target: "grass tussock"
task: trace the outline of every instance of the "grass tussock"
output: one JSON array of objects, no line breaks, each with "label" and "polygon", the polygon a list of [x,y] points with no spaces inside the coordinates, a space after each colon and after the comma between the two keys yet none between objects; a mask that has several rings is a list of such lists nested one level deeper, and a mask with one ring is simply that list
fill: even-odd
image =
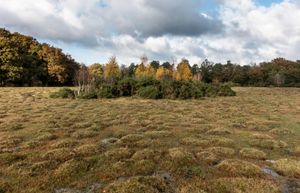
[{"label": "grass tussock", "polygon": [[285,176],[289,176],[293,177],[300,178],[300,161],[291,159],[280,159],[276,161],[275,161],[272,166],[276,171]]},{"label": "grass tussock", "polygon": [[124,181],[120,181],[114,182],[109,185],[105,188],[103,192],[112,193],[174,193],[174,192],[173,188],[167,185],[163,179],[157,176],[146,176],[144,177],[134,177]]},{"label": "grass tussock", "polygon": [[267,157],[266,153],[260,150],[253,148],[244,148],[242,149],[241,149],[239,153],[242,157],[247,158],[255,159],[259,159],[263,160],[267,158]]},{"label": "grass tussock", "polygon": [[251,178],[238,177],[236,178],[220,178],[211,182],[206,183],[204,186],[207,193],[281,193],[281,189],[280,188],[275,182],[268,180],[263,179]]},{"label": "grass tussock", "polygon": [[291,129],[285,128],[275,128],[269,131],[273,134],[282,135],[289,135],[294,133]]},{"label": "grass tussock", "polygon": [[104,155],[109,159],[112,160],[118,160],[127,159],[131,157],[133,153],[133,151],[131,149],[127,148],[114,148],[116,149],[112,149],[108,151],[106,151]]},{"label": "grass tussock", "polygon": [[218,129],[214,129],[207,131],[207,134],[212,135],[228,135],[233,133],[231,130],[223,128],[216,128]]},{"label": "grass tussock", "polygon": [[236,159],[228,159],[223,161],[215,167],[219,170],[219,171],[226,175],[233,176],[239,176],[250,177],[257,176],[261,175],[261,168],[256,165],[250,162]]},{"label": "grass tussock", "polygon": [[285,148],[289,145],[287,143],[281,140],[269,139],[254,139],[256,140],[251,140],[250,143],[253,147],[254,146],[267,149],[272,149]]}]

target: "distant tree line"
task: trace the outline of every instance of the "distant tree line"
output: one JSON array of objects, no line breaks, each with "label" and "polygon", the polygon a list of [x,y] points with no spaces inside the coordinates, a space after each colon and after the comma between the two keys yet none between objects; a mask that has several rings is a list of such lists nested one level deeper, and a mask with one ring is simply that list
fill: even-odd
[{"label": "distant tree line", "polygon": [[277,58],[270,62],[264,62],[257,65],[243,65],[234,64],[229,61],[225,64],[211,62],[206,60],[200,64],[191,65],[187,59],[182,59],[178,64],[167,62],[161,63],[158,61],[153,61],[149,62],[146,56],[141,57],[141,61],[139,64],[119,65],[115,57],[112,57],[107,64],[100,64],[98,63],[87,66],[78,63],[69,55],[64,54],[61,49],[52,47],[47,44],[41,44],[31,37],[22,35],[18,33],[11,33],[4,29],[0,29],[0,86],[51,86],[74,85],[74,83],[82,89],[87,89],[86,85],[91,85],[91,83],[107,82],[111,83],[129,77],[134,79],[151,78],[158,80],[174,80],[193,81],[216,84],[230,82],[242,86],[300,86],[300,61],[292,61],[281,58]]},{"label": "distant tree line", "polygon": [[47,44],[40,44],[38,41],[31,37],[22,35],[18,33],[11,33],[4,29],[0,28],[0,86],[46,86],[69,85],[73,85],[75,75],[79,68],[79,64],[69,55],[64,54],[61,49],[52,47]]},{"label": "distant tree line", "polygon": [[229,82],[241,86],[276,86],[280,87],[284,86],[295,87],[300,87],[300,61],[292,61],[281,58],[274,59],[270,62],[264,62],[257,65],[243,65],[234,64],[229,61],[225,64],[211,62],[206,60],[199,65],[197,64],[191,65],[187,59],[182,59],[177,65],[167,62],[161,63],[157,61],[148,62],[147,57],[143,56],[139,65],[132,64],[127,67],[123,65],[119,67],[115,57],[107,65],[94,64],[87,67],[92,76],[98,79],[115,79],[127,77],[139,78],[146,77],[151,77],[158,80],[168,80],[172,79],[174,80],[197,81],[216,84]]}]

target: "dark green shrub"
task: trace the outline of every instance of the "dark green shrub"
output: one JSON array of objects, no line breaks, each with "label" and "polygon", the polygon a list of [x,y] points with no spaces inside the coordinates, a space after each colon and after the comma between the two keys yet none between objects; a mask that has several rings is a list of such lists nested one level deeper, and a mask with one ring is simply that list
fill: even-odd
[{"label": "dark green shrub", "polygon": [[216,97],[218,94],[218,90],[217,86],[210,84],[206,84],[205,87],[205,96],[208,97]]},{"label": "dark green shrub", "polygon": [[160,83],[161,82],[151,77],[144,77],[139,79],[138,80],[136,85],[137,89],[138,89],[142,87],[153,86],[158,86]]},{"label": "dark green shrub", "polygon": [[161,96],[160,92],[158,88],[154,86],[147,86],[145,87],[140,87],[138,91],[137,92],[138,96],[142,98],[149,99],[160,99],[161,97]]},{"label": "dark green shrub", "polygon": [[178,91],[177,93],[176,88],[177,81],[171,80],[165,80],[161,81],[160,85],[160,89],[162,97],[162,98],[169,99],[176,99],[178,95]]},{"label": "dark green shrub", "polygon": [[118,87],[120,92],[120,96],[131,96],[135,94],[136,90],[136,86],[137,82],[133,78],[127,77],[123,79],[118,83]]},{"label": "dark green shrub", "polygon": [[236,93],[232,90],[230,86],[226,84],[222,85],[221,85],[218,90],[218,96],[236,96]]},{"label": "dark green shrub", "polygon": [[205,92],[206,88],[204,84],[194,82],[186,81],[168,80],[166,81],[161,81],[160,87],[161,93],[163,98],[168,99],[189,99],[193,98],[197,99],[205,96]]},{"label": "dark green shrub", "polygon": [[[235,96],[236,94],[231,88],[229,84],[218,85],[208,84],[197,82],[187,81],[169,80],[165,80],[159,81],[152,78],[144,78],[137,80],[130,78],[125,78],[115,83],[102,83],[94,88],[89,92],[82,93],[75,97],[82,99],[107,98],[115,98],[125,96],[132,96],[136,95],[142,98],[151,99],[198,99],[204,97],[227,96]],[[52,98],[74,98],[75,96],[73,90],[66,88],[62,88],[58,92],[50,94]]]},{"label": "dark green shrub", "polygon": [[51,98],[75,98],[75,95],[73,90],[68,88],[60,88],[62,89],[58,89],[60,90],[51,94],[50,95]]},{"label": "dark green shrub", "polygon": [[194,97],[194,90],[195,88],[194,83],[186,81],[182,81],[180,82],[181,84],[179,89],[179,93],[178,98],[181,99],[190,99]]},{"label": "dark green shrub", "polygon": [[104,85],[100,87],[97,93],[98,98],[115,98],[120,96],[120,93],[117,86],[116,85],[112,85],[106,84],[108,85]]},{"label": "dark green shrub", "polygon": [[205,96],[205,85],[201,83],[195,83],[194,86],[193,94],[193,98],[197,99],[201,98]]}]

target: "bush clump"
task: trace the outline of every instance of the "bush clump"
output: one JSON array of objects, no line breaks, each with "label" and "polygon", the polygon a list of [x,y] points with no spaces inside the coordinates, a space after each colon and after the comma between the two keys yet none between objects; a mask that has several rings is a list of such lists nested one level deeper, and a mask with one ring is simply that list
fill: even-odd
[{"label": "bush clump", "polygon": [[113,84],[114,85],[105,84],[98,88],[96,92],[97,92],[97,97],[100,98],[115,98],[120,97],[120,93],[117,85]]},{"label": "bush clump", "polygon": [[228,84],[220,85],[207,84],[205,83],[191,81],[177,80],[157,80],[153,78],[145,78],[136,79],[128,77],[110,83],[108,82],[101,82],[94,85],[87,91],[81,93],[75,96],[74,91],[68,88],[64,88],[55,93],[51,94],[51,98],[78,98],[83,99],[106,98],[113,98],[124,97],[137,96],[141,98],[148,99],[184,99],[197,99],[205,97],[228,96],[235,96],[235,93]]},{"label": "bush clump", "polygon": [[62,88],[58,90],[58,91],[51,94],[50,93],[50,98],[73,98],[71,99],[75,98],[75,94],[73,90],[68,88]]},{"label": "bush clump", "polygon": [[139,89],[137,93],[139,97],[147,99],[158,99],[163,98],[160,95],[159,89],[154,86],[145,86],[147,87],[143,87],[139,88]]}]

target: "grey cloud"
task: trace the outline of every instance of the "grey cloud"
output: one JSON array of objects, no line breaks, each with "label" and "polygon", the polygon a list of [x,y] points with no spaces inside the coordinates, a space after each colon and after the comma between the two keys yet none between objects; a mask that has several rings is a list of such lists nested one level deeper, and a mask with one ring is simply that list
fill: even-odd
[{"label": "grey cloud", "polygon": [[[110,9],[106,10],[112,19],[109,21],[115,24],[113,24],[118,32],[136,35],[136,31],[140,32],[143,37],[168,35],[185,36],[198,36],[207,33],[218,33],[222,31],[222,22],[215,18],[209,18],[202,15],[199,11],[201,7],[201,0],[196,1],[176,0],[178,1],[166,0],[162,1],[156,0],[143,0],[141,1],[133,0],[136,4],[131,6],[131,9],[124,8],[128,2],[120,3],[120,1],[110,0]],[[123,19],[124,16],[127,19]]]},{"label": "grey cloud", "polygon": [[[11,3],[3,3],[0,7],[0,23],[15,30],[27,33],[41,38],[62,41],[67,43],[74,42],[89,46],[95,46],[100,43],[96,39],[103,38],[108,38],[114,35],[128,34],[141,40],[151,36],[157,37],[165,35],[186,36],[197,36],[208,33],[220,33],[222,28],[222,22],[215,18],[209,18],[200,14],[199,10],[202,0],[193,1],[179,0],[175,1],[171,0],[166,0],[162,1],[156,0],[132,0],[128,1],[112,0],[88,0],[84,2],[77,0],[54,1],[46,0],[41,0],[45,6],[49,6],[50,13],[45,13],[38,8],[39,1],[26,0],[27,6],[31,6],[29,11],[26,7],[20,6],[21,0],[11,0]],[[18,9],[12,8],[17,5]],[[42,8],[47,9],[47,7]]]}]

